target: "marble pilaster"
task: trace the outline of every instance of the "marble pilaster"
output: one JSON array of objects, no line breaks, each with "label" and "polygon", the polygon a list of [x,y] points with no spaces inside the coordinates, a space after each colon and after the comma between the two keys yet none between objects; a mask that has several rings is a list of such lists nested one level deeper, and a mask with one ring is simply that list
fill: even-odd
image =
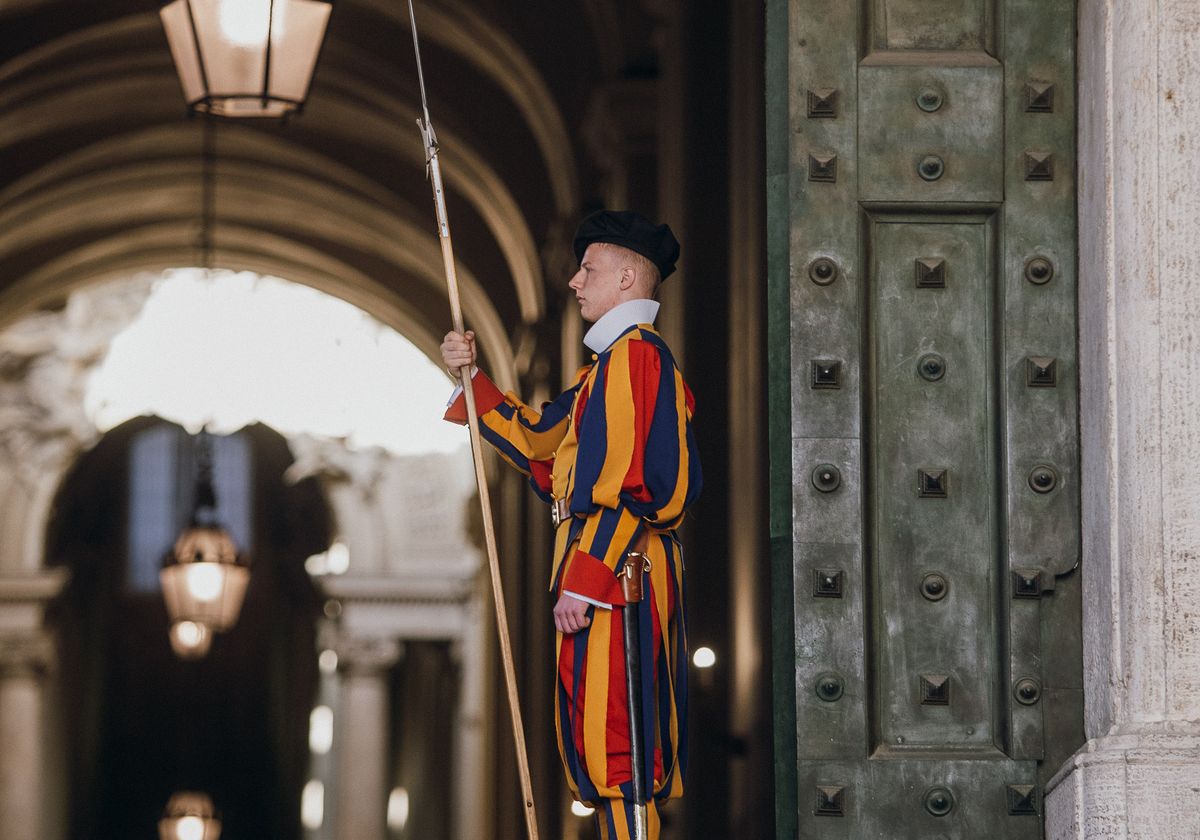
[{"label": "marble pilaster", "polygon": [[1193,400],[1200,391],[1200,81],[1200,7],[1185,0],[1082,0],[1080,7],[1080,292],[1081,402],[1086,744],[1047,786],[1047,837],[1056,840],[1200,837],[1200,577],[1200,415]]}]

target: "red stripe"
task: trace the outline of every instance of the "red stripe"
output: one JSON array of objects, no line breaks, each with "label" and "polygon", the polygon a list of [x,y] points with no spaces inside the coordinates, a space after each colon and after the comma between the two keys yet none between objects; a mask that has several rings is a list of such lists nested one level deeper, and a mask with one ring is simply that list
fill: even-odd
[{"label": "red stripe", "polygon": [[532,459],[529,463],[531,475],[533,479],[541,490],[546,493],[550,493],[552,488],[552,482],[551,477],[554,461],[550,460],[538,461]]},{"label": "red stripe", "polygon": [[632,777],[630,759],[630,736],[626,689],[626,680],[624,652],[623,608],[614,609],[611,624],[611,639],[609,649],[609,689],[606,725],[607,773],[606,784],[611,787],[629,782]]},{"label": "red stripe", "polygon": [[637,501],[647,502],[652,501],[650,491],[645,487],[644,474],[645,448],[654,414],[661,370],[660,356],[656,347],[647,340],[633,339],[628,342],[629,370],[634,416],[634,446],[630,464],[621,488]]}]

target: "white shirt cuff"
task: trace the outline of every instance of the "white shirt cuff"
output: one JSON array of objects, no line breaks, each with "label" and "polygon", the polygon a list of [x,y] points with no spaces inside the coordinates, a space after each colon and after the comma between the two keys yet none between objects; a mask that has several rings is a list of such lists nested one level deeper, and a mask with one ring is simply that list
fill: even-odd
[{"label": "white shirt cuff", "polygon": [[568,590],[564,589],[562,593],[600,608],[610,610],[613,608],[611,604],[601,602],[576,593]]},{"label": "white shirt cuff", "polygon": [[[451,406],[463,392],[461,384],[456,387],[447,403],[447,407]],[[473,380],[479,371],[478,367],[473,367],[472,372],[472,378]]]}]

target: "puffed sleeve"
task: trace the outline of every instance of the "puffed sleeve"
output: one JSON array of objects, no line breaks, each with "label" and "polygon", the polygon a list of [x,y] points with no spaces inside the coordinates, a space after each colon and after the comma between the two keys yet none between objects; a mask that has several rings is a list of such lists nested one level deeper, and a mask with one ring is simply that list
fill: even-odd
[{"label": "puffed sleeve", "polygon": [[[554,400],[545,404],[540,412],[527,405],[511,392],[503,393],[483,371],[477,370],[472,379],[481,436],[491,444],[507,462],[530,478],[533,488],[542,499],[550,502],[550,477],[555,453],[567,432],[570,410],[578,385],[564,392]],[[461,390],[456,391],[443,419],[462,425],[467,423],[465,397]]]}]

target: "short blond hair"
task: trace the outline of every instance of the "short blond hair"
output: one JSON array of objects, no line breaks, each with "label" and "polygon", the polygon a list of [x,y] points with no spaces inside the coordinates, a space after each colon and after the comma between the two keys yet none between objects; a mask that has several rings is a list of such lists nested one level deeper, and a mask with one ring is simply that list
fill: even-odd
[{"label": "short blond hair", "polygon": [[629,248],[615,243],[598,242],[594,244],[605,250],[609,250],[622,252],[621,256],[628,260],[632,264],[639,279],[647,281],[649,285],[648,290],[652,295],[656,293],[658,286],[661,281],[661,274],[657,266],[649,259],[643,255]]}]

